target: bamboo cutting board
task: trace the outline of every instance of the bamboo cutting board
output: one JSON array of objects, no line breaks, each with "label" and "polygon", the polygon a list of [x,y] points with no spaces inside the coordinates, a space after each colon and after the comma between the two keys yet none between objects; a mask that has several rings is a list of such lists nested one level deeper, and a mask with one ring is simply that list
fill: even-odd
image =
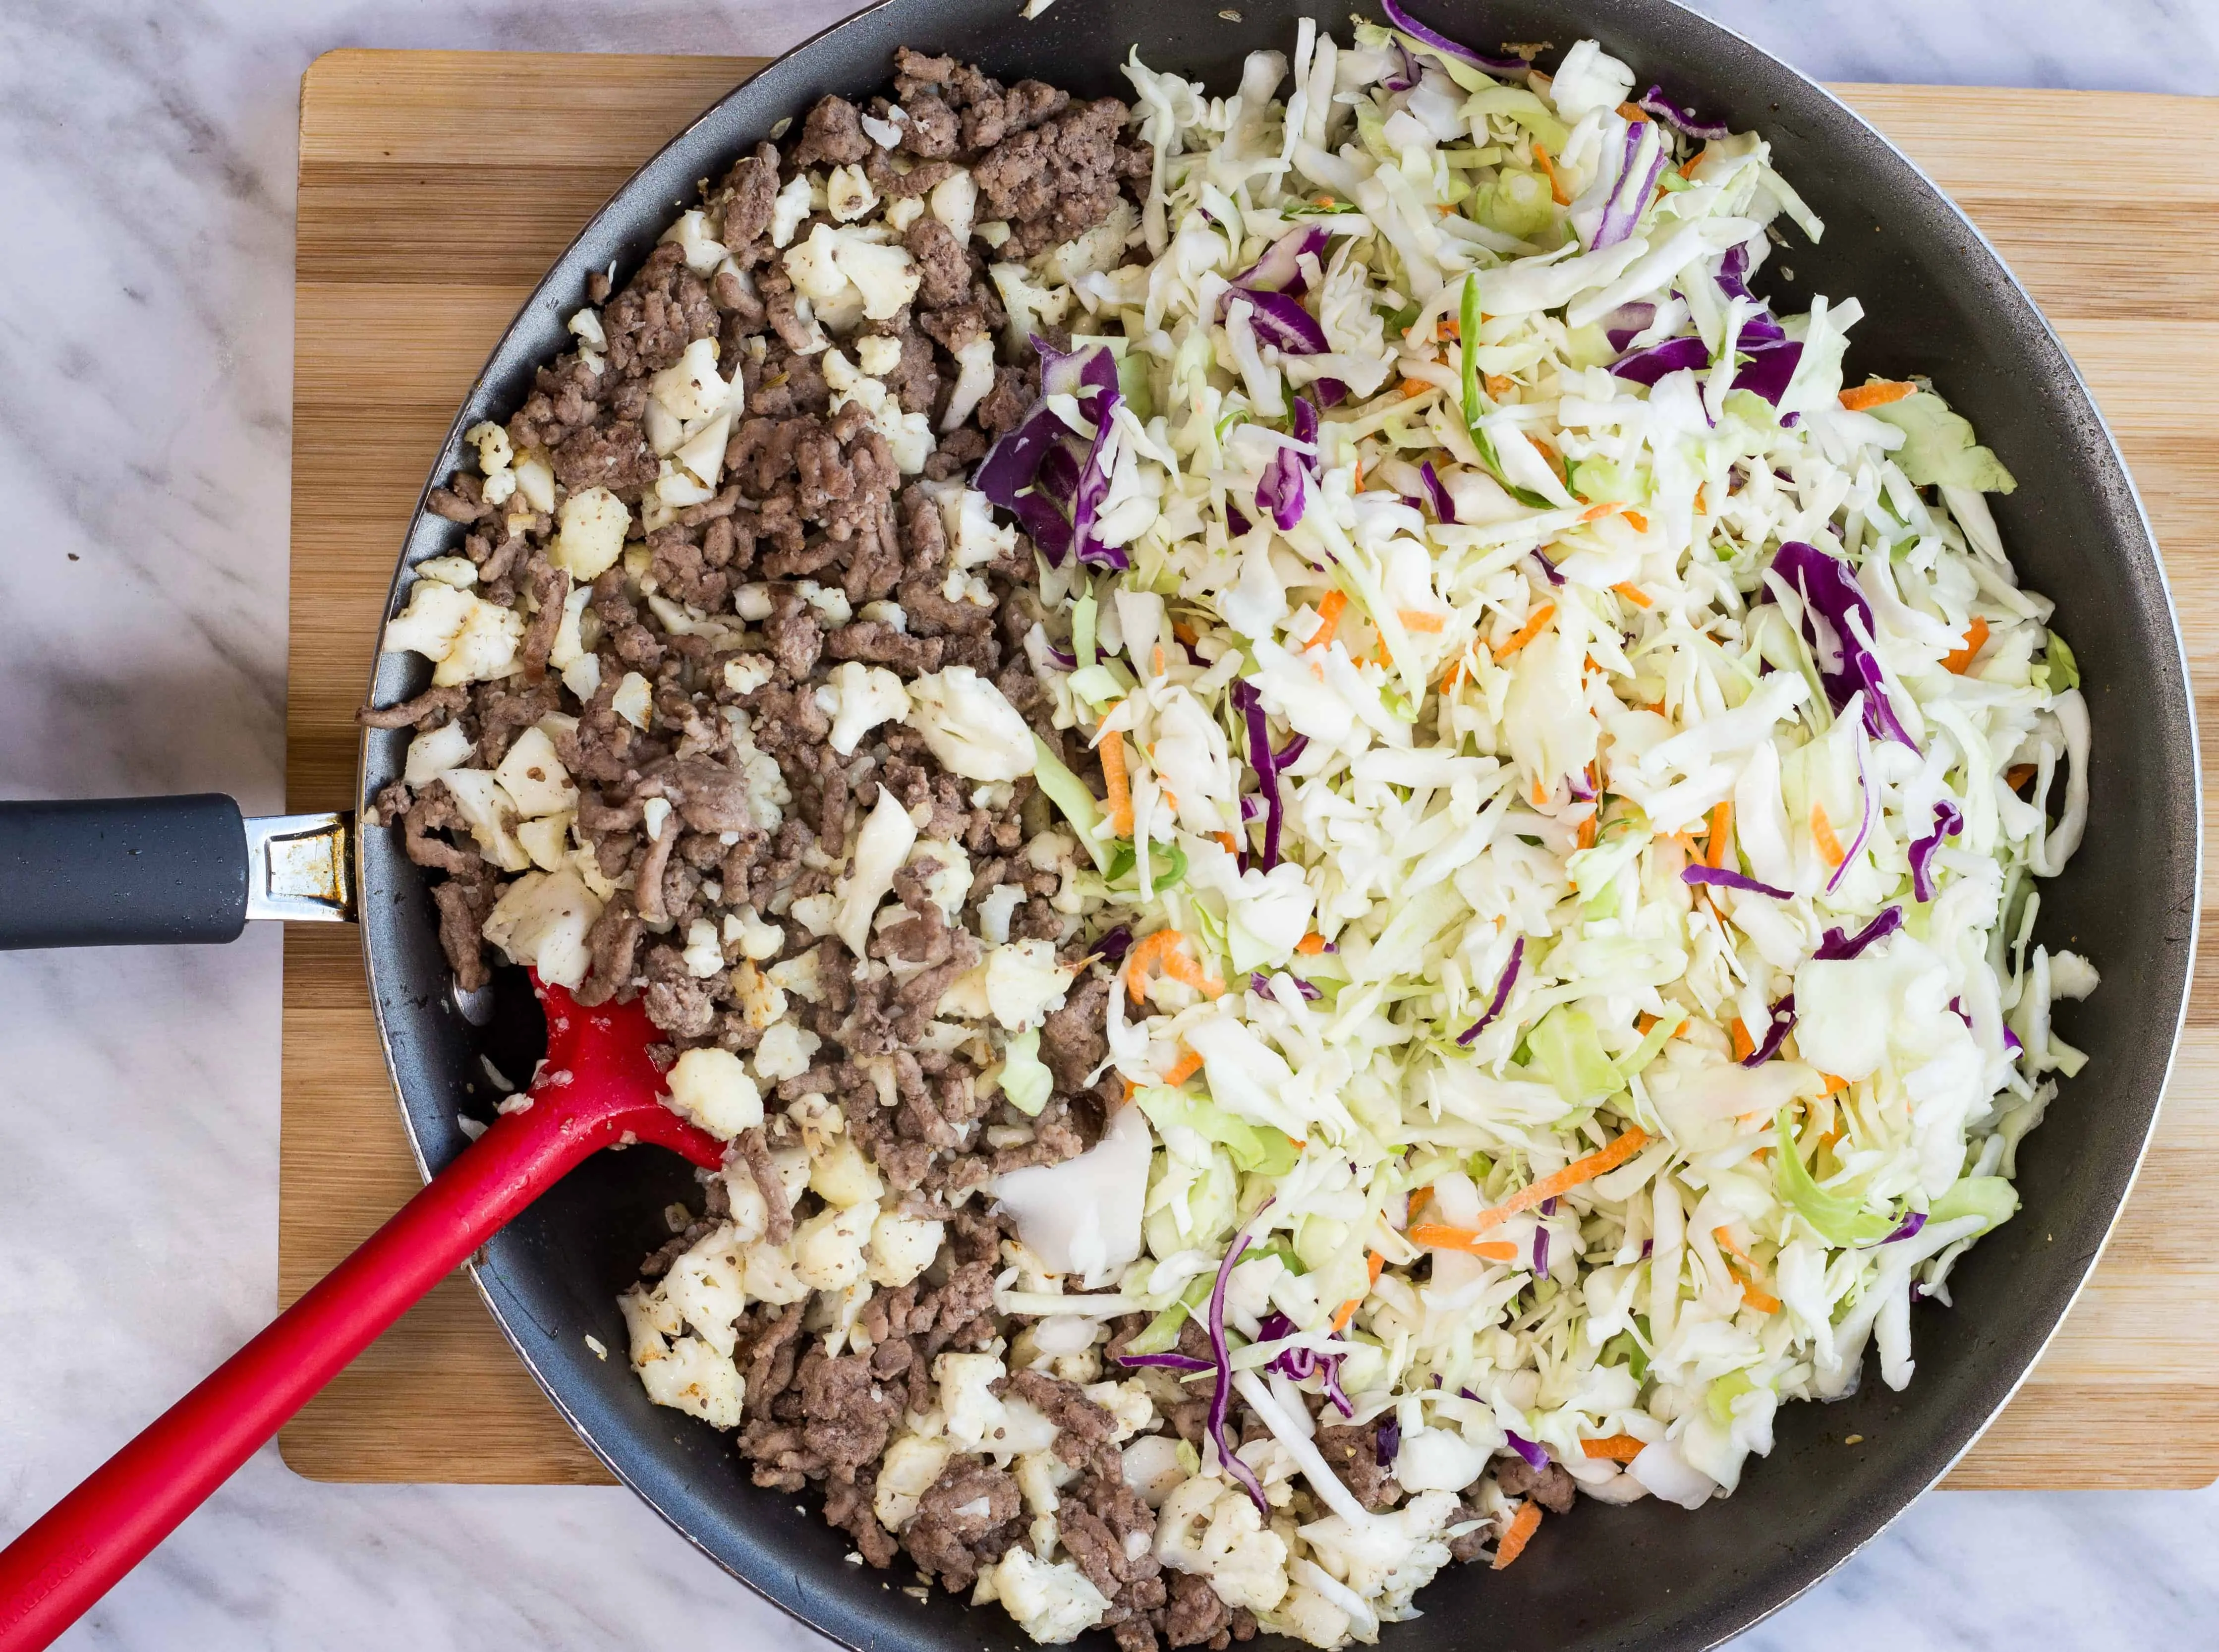
[{"label": "bamboo cutting board", "polygon": [[[357,744],[352,722],[394,559],[432,456],[493,342],[575,231],[651,152],[762,59],[337,51],[303,78],[299,171],[288,807],[302,811],[351,806]],[[2219,682],[2219,540],[2208,508],[2219,487],[2219,102],[2109,94],[1853,85],[1837,90],[1906,148],[1979,221],[2060,327],[2126,450],[2165,547],[2198,681]],[[2219,1476],[2219,953],[2207,947],[2157,1144],[2101,1267],[2028,1385],[1946,1483],[1961,1488],[2202,1487]],[[282,1450],[299,1473],[326,1480],[606,1482],[606,1473],[556,1417],[459,1274],[401,1321],[284,1431]],[[280,1294],[292,1301],[419,1187],[376,1037],[354,935],[310,925],[288,932],[285,970]],[[2100,150],[2058,146],[2060,129],[2105,131]],[[2059,201],[2104,201],[2101,214],[2061,214]],[[2136,200],[2117,200],[2118,177],[2136,178]]]}]

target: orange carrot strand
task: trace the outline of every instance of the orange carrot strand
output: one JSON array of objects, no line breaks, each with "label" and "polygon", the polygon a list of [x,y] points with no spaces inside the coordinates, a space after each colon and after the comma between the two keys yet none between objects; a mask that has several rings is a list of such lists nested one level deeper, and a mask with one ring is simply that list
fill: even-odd
[{"label": "orange carrot strand", "polygon": [[1584,1455],[1589,1458],[1625,1463],[1632,1461],[1645,1447],[1645,1443],[1632,1435],[1622,1433],[1610,1437],[1584,1439],[1582,1444]]},{"label": "orange carrot strand", "polygon": [[1873,380],[1862,386],[1843,389],[1839,394],[1839,403],[1845,410],[1862,411],[1905,400],[1915,393],[1917,387],[1910,382]]},{"label": "orange carrot strand", "polygon": [[1541,1522],[1541,1510],[1538,1503],[1529,1499],[1520,1503],[1498,1545],[1492,1568],[1498,1570],[1506,1568],[1521,1555]]},{"label": "orange carrot strand", "polygon": [[1553,617],[1556,608],[1554,603],[1548,603],[1535,610],[1524,624],[1502,643],[1494,646],[1493,652],[1498,661],[1507,658],[1531,643],[1539,635]]},{"label": "orange carrot strand", "polygon": [[1705,857],[1705,863],[1713,868],[1723,867],[1731,841],[1732,825],[1732,804],[1723,800],[1711,810]]},{"label": "orange carrot strand", "polygon": [[1970,622],[1960,647],[1945,656],[1942,663],[1947,670],[1956,674],[1964,674],[1988,639],[1990,629],[1985,618],[1976,616]]},{"label": "orange carrot strand", "polygon": [[1839,867],[1847,856],[1834,831],[1822,803],[1814,802],[1811,808],[1810,826],[1814,840],[1830,867]]},{"label": "orange carrot strand", "polygon": [[1333,640],[1339,620],[1347,606],[1348,598],[1342,591],[1335,590],[1327,593],[1319,603],[1320,624],[1308,638],[1304,647],[1324,647]]}]

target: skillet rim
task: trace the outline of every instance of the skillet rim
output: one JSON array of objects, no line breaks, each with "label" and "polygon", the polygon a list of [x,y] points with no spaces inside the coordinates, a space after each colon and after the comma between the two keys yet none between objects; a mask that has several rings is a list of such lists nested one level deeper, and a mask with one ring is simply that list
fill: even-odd
[{"label": "skillet rim", "polygon": [[[2096,463],[2123,497],[2096,496],[2089,505],[2133,562],[2135,530],[2162,599],[2172,645],[2171,654],[2146,661],[2144,668],[2159,677],[2175,673],[2178,704],[2157,708],[2158,743],[2172,760],[2186,755],[2187,798],[2186,937],[2179,955],[2178,1001],[2165,1028],[2165,1058],[2154,1078],[2156,1094],[2098,1239],[2086,1252],[2048,1323],[2007,1382],[1984,1396],[1985,1412],[1949,1454],[1915,1484],[1890,1487],[1884,1511],[1859,1534],[1826,1533],[1823,1564],[1775,1564],[1764,1568],[1765,1583],[1734,1592],[1722,1619],[1714,1608],[1684,1613],[1642,1644],[1677,1649],[1712,1648],[1741,1634],[1799,1598],[1862,1550],[1936,1484],[1973,1448],[2026,1382],[2054,1339],[2116,1228],[2141,1171],[2178,1057],[2193,982],[2202,909],[2203,788],[2194,692],[2179,610],[2158,537],[2118,443],[2084,376],[2044,313],[1986,234],[1927,172],[1851,105],[1732,28],[1694,12],[1681,0],[1638,0],[1679,14],[1679,26],[1721,36],[1766,61],[1903,168],[1986,259],[1993,290],[1975,295],[1981,308],[2005,311],[2023,358],[2047,353],[2041,393],[2050,418],[2085,422],[2098,438]],[[552,263],[490,351],[451,422],[409,519],[387,595],[386,613],[393,612],[411,565],[410,553],[426,525],[428,497],[456,459],[463,431],[514,341],[543,305],[569,303],[581,246],[614,223],[631,226],[666,217],[674,208],[650,187],[665,158],[690,146],[733,99],[796,59],[808,57],[883,11],[913,4],[917,0],[875,0],[774,58],[748,80],[729,89],[655,152],[592,214]],[[721,1554],[643,1480],[668,1476],[629,1473],[566,1396],[561,1376],[545,1369],[515,1320],[531,1314],[482,1251],[467,1264],[472,1282],[509,1344],[568,1425],[622,1485],[653,1509],[687,1542],[750,1590],[817,1633],[858,1649],[875,1643],[831,1625],[811,1590],[792,1573],[784,1580],[792,1595],[744,1571]],[[363,958],[383,1053],[419,1175],[432,1174],[424,1130],[401,1073],[413,1064],[397,1048],[376,942],[382,931],[371,900],[388,892],[378,873],[395,861],[389,845],[361,832],[357,837],[357,886],[364,893]],[[357,750],[357,809],[365,810],[373,792],[372,767],[397,773],[397,764],[373,765],[374,752],[397,753],[402,731],[366,731]],[[398,661],[389,671],[384,656],[372,652],[370,691],[375,704],[380,689],[401,690],[420,661]],[[871,1614],[841,1612],[835,1603],[829,1616],[852,1624],[868,1622]],[[2104,1157],[2115,1162],[2125,1143],[2110,1145]],[[420,1010],[428,1000],[402,989]],[[2166,860],[2179,883],[2179,856]],[[1870,161],[1860,161],[1855,171],[1869,171]]]}]

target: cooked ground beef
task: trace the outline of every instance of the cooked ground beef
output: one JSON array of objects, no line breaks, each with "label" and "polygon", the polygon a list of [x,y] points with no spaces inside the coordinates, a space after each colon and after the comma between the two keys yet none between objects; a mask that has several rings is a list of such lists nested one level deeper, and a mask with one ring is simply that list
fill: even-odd
[{"label": "cooked ground beef", "polygon": [[[942,1225],[939,1254],[922,1274],[836,1308],[837,1292],[755,1301],[727,1326],[745,1406],[735,1441],[757,1484],[791,1493],[821,1485],[824,1515],[873,1567],[908,1559],[957,1593],[1035,1531],[1016,1475],[981,1456],[953,1454],[904,1519],[879,1496],[889,1444],[939,1406],[942,1357],[1009,1346],[1022,1330],[993,1308],[1011,1229],[978,1192],[997,1173],[1068,1159],[1097,1141],[1122,1090],[1103,1065],[1111,973],[1088,963],[1079,920],[1056,904],[1067,879],[1029,858],[1048,810],[1029,779],[985,788],[945,770],[916,728],[886,720],[835,746],[858,673],[915,679],[958,665],[979,672],[1099,791],[1091,757],[1059,731],[1025,648],[1042,610],[1030,553],[959,558],[942,494],[1035,405],[1041,377],[1029,350],[998,364],[990,393],[954,428],[940,429],[964,348],[1007,326],[987,265],[1038,254],[1098,227],[1151,169],[1126,108],[904,50],[890,100],[819,99],[789,140],[742,155],[702,201],[703,225],[730,256],[705,275],[678,239],[659,244],[627,282],[589,281],[603,338],[541,370],[504,432],[517,457],[544,464],[558,492],[552,512],[467,471],[432,492],[429,508],[453,523],[482,599],[511,606],[521,628],[510,674],[361,713],[365,726],[436,736],[482,773],[538,730],[574,785],[572,869],[597,897],[579,1002],[639,999],[665,1038],[659,1061],[706,1045],[748,1055],[763,1074],[764,1122],[737,1134],[724,1174],[642,1271],[668,1283],[682,1258],[743,1217],[788,1267],[799,1230],[833,1212],[820,1183],[799,1189],[800,1149],[827,1128],[853,1139],[884,1187],[880,1209]],[[1246,1641],[1257,1627],[1197,1576],[1159,1568],[1152,1508],[1123,1479],[1118,1417],[1044,1360],[993,1385],[1053,1423],[1062,1473],[1053,1520],[1062,1553],[1110,1603],[1102,1620],[1124,1652]],[[960,168],[978,184],[977,219],[1009,227],[992,248],[913,207],[888,238],[914,264],[915,301],[883,320],[833,326],[800,298],[786,254],[830,217],[780,206],[786,184],[853,166],[885,202],[916,201]],[[462,986],[488,979],[485,922],[507,881],[550,852],[548,835],[494,829],[470,789],[436,778],[380,792],[374,816],[433,875],[439,938]],[[1021,1114],[990,1084],[977,1048],[931,1035],[946,991],[979,963],[990,899],[1015,941],[1047,940],[1077,974],[1039,1036],[1054,1090],[1037,1115]],[[666,503],[672,424],[655,382],[705,339],[743,397],[711,485]],[[882,792],[909,811],[922,845],[855,951],[822,917]],[[597,488],[628,508],[625,554],[579,583],[558,538],[564,505]],[[1367,1426],[1320,1428],[1317,1446],[1369,1508],[1401,1500]],[[1172,1381],[1147,1426],[1201,1442],[1207,1400]],[[1502,1488],[1558,1506],[1569,1477],[1498,1463]],[[834,396],[860,361],[885,388],[886,405]],[[1178,1346],[1206,1357],[1208,1336],[1190,1320]]]}]

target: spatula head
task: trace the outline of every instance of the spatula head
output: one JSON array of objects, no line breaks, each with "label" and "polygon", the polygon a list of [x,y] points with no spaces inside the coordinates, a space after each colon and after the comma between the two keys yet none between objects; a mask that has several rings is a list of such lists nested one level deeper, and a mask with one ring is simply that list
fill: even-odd
[{"label": "spatula head", "polygon": [[527,1092],[533,1105],[554,1108],[566,1125],[602,1138],[597,1146],[644,1141],[670,1148],[704,1169],[721,1169],[725,1145],[670,1110],[660,1099],[668,1089],[663,1074],[650,1054],[650,1046],[668,1040],[648,1017],[640,1000],[581,1006],[566,988],[544,982],[534,970],[530,975],[546,1020],[547,1050]]}]

